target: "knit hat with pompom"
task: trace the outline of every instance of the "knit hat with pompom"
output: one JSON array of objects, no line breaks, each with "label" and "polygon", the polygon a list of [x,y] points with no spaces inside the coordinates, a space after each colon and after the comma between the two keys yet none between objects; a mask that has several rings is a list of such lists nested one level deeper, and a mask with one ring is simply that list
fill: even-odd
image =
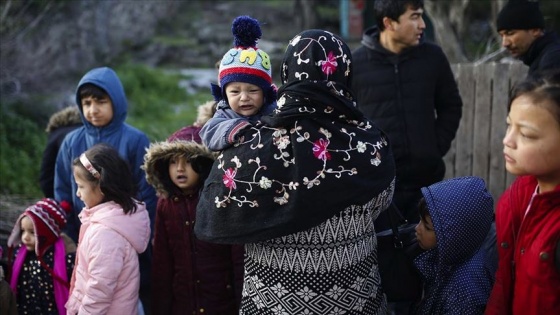
[{"label": "knit hat with pompom", "polygon": [[257,47],[257,41],[261,38],[262,34],[258,20],[247,16],[239,16],[233,22],[232,27],[232,31],[234,38],[234,47],[229,50],[223,57],[220,62],[218,79],[220,86],[212,84],[212,93],[216,101],[227,100],[225,89],[226,85],[231,82],[241,82],[253,84],[261,88],[264,94],[266,103],[276,100],[276,89],[272,82],[271,67],[271,62],[268,54]]},{"label": "knit hat with pompom", "polygon": [[48,198],[44,198],[35,204],[27,208],[20,216],[17,220],[8,241],[8,246],[12,247],[21,243],[21,220],[26,216],[30,218],[34,225],[35,241],[35,252],[38,257],[42,257],[49,248],[57,241],[61,234],[62,229],[66,226],[67,221],[66,217],[70,207],[68,203],[63,201],[60,205],[56,200]]}]

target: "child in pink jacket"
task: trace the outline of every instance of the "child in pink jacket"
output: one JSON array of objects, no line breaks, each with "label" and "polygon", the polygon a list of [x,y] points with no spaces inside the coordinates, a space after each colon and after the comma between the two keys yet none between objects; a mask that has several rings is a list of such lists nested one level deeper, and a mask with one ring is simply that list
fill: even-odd
[{"label": "child in pink jacket", "polygon": [[138,294],[140,283],[140,277],[138,255],[147,248],[150,234],[150,223],[148,213],[144,204],[133,199],[135,195],[133,178],[128,165],[113,148],[105,144],[96,144],[73,161],[73,174],[78,187],[76,194],[84,202],[85,206],[79,215],[82,224],[79,233],[79,242],[69,301],[66,305],[68,314],[110,314],[127,315],[138,314]]}]

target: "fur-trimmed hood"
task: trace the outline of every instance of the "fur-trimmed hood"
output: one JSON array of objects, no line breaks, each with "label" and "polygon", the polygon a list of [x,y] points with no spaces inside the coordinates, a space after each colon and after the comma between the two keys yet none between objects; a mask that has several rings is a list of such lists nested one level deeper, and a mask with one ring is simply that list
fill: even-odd
[{"label": "fur-trimmed hood", "polygon": [[152,143],[148,149],[146,149],[146,153],[142,167],[145,170],[147,182],[154,187],[159,197],[167,198],[175,192],[174,186],[169,178],[168,165],[168,161],[173,157],[179,155],[184,154],[193,166],[193,168],[204,180],[209,172],[212,164],[215,159],[215,154],[203,145],[192,141],[177,140],[171,142],[165,141]]},{"label": "fur-trimmed hood", "polygon": [[197,118],[193,126],[201,128],[209,119],[211,119],[216,111],[217,102],[215,101],[207,101],[207,102],[198,106],[197,111],[198,113]]},{"label": "fur-trimmed hood", "polygon": [[79,110],[77,106],[73,105],[62,109],[59,111],[54,113],[50,118],[45,131],[49,133],[61,127],[73,125],[81,125],[82,122]]}]

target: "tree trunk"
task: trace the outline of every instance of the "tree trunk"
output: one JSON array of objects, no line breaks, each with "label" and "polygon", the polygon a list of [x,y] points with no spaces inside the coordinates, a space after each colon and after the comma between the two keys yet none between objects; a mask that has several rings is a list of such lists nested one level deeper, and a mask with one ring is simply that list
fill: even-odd
[{"label": "tree trunk", "polygon": [[469,0],[449,0],[445,1],[427,0],[425,3],[426,12],[430,17],[434,27],[436,40],[443,50],[451,63],[465,62],[468,61],[460,41],[461,34],[465,33],[465,28],[468,21],[464,15],[464,9],[469,5]]},{"label": "tree trunk", "polygon": [[318,27],[319,18],[316,8],[318,4],[318,0],[294,0],[294,16],[299,28],[303,30],[310,29]]}]

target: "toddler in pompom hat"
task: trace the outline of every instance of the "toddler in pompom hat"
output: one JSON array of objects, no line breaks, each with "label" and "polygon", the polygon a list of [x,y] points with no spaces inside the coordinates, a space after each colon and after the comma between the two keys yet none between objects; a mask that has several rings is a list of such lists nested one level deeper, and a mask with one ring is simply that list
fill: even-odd
[{"label": "toddler in pompom hat", "polygon": [[20,245],[13,264],[10,277],[10,286],[16,297],[19,314],[36,314],[51,313],[66,314],[65,304],[68,299],[69,287],[69,281],[73,270],[75,254],[75,246],[70,238],[61,233],[67,222],[66,215],[70,208],[67,202],[60,204],[55,199],[45,198],[26,209],[17,220],[8,241],[8,245],[11,250]]},{"label": "toddler in pompom hat", "polygon": [[276,86],[272,83],[271,64],[268,54],[257,47],[257,42],[261,37],[262,33],[258,21],[248,16],[239,16],[233,21],[232,28],[234,39],[234,46],[223,57],[219,66],[219,85],[211,84],[212,92],[217,103],[217,110],[213,117],[205,124],[200,133],[203,142],[210,150],[217,151],[222,150],[239,141],[239,132],[255,123],[264,115],[270,114],[276,107]]}]

